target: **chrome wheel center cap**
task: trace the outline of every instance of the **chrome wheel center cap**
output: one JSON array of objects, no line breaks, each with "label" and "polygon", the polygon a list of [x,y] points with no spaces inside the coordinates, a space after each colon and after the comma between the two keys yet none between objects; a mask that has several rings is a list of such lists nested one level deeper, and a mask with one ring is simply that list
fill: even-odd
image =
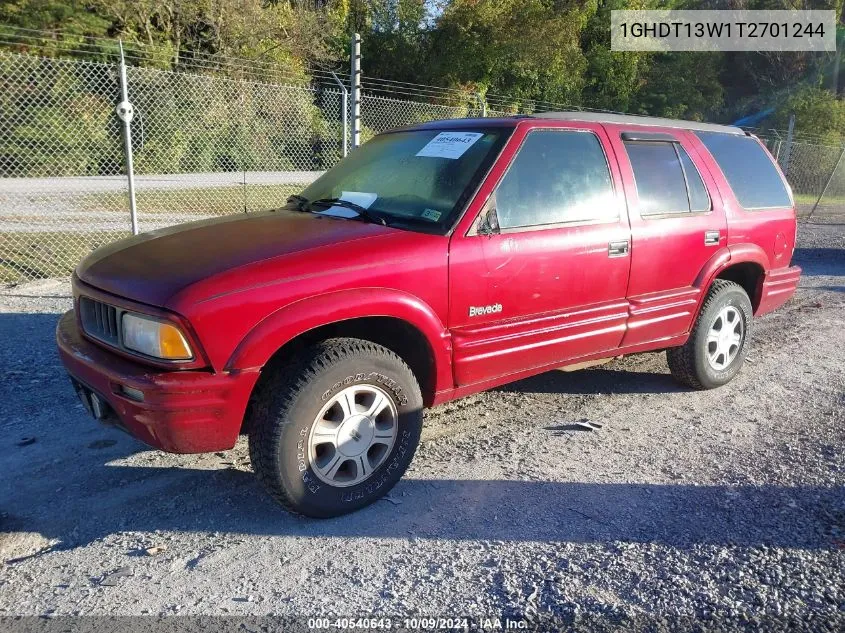
[{"label": "chrome wheel center cap", "polygon": [[369,417],[365,415],[353,415],[343,422],[338,430],[337,441],[337,448],[339,452],[348,457],[355,457],[361,454],[369,448],[372,443],[375,430],[375,425],[373,420]]}]

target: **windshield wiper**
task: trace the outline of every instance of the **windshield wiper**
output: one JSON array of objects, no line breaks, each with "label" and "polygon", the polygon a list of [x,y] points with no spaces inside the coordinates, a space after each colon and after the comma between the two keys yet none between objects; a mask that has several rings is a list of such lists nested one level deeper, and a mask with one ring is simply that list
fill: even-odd
[{"label": "windshield wiper", "polygon": [[323,198],[312,201],[304,206],[306,208],[317,206],[324,206],[328,207],[337,206],[347,208],[353,210],[361,217],[371,222],[380,224],[384,226],[388,226],[387,220],[383,217],[375,214],[365,207],[356,203],[339,198]]}]

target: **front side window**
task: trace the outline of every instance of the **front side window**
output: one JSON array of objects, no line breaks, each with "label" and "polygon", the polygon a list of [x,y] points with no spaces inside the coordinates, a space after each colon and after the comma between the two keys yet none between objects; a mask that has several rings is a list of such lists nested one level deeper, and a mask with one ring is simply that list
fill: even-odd
[{"label": "front side window", "polygon": [[[410,130],[379,135],[358,148],[302,191],[302,197],[309,202],[338,199],[364,206],[368,212],[389,224],[414,229],[444,231],[448,229],[509,136],[512,130],[507,128],[450,130]],[[324,206],[320,208],[315,205],[311,210],[331,215],[352,216]]]},{"label": "front side window", "polygon": [[747,209],[792,207],[792,203],[787,188],[769,156],[755,139],[743,135],[718,132],[695,132],[718,164],[741,206]]},{"label": "front side window", "polygon": [[561,130],[535,130],[528,134],[507,172],[497,187],[494,196],[497,220],[501,229],[529,227],[572,222],[613,220],[619,217],[607,161],[599,140],[592,132]]},{"label": "front side window", "polygon": [[665,141],[625,141],[625,146],[633,169],[640,205],[640,212],[642,216],[708,211],[710,207],[710,200],[705,186],[697,169],[684,149],[678,143]]}]

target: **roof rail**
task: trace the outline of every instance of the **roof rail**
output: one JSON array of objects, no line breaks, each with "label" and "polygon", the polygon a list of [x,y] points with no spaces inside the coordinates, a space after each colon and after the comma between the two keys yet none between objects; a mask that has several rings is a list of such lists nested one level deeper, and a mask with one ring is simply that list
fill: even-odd
[{"label": "roof rail", "polygon": [[667,127],[700,131],[705,131],[727,133],[739,135],[744,135],[744,131],[737,127],[727,125],[644,116],[594,112],[572,111],[548,112],[532,114],[532,118],[593,122],[619,124]]}]

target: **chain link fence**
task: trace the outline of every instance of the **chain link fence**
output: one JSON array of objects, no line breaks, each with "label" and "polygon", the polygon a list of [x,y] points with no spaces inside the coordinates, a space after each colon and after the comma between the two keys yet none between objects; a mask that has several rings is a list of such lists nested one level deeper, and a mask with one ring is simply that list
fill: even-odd
[{"label": "chain link fence", "polygon": [[[341,89],[271,83],[142,67],[127,68],[128,93],[135,109],[132,132],[136,198],[140,231],[147,231],[193,220],[234,213],[247,213],[277,207],[342,157]],[[121,97],[117,65],[80,60],[45,58],[0,51],[0,282],[68,276],[79,260],[94,248],[130,235],[129,204],[121,125],[113,109]]]},{"label": "chain link fence", "polygon": [[295,193],[338,160],[341,153],[340,92],[336,90],[274,84],[136,67],[127,69],[127,81],[136,114],[132,126],[139,228],[145,231],[190,220],[231,213],[259,211],[280,206],[291,193]]},{"label": "chain link fence", "polygon": [[781,136],[774,137],[761,135],[761,139],[766,145],[778,162],[792,188],[799,217],[806,219],[811,218],[821,221],[840,221],[845,218],[845,175],[839,175],[845,166],[841,160],[845,147],[806,142],[802,140],[789,142]]},{"label": "chain link fence", "polygon": [[[126,178],[120,175],[123,157],[119,126],[113,111],[119,92],[115,68],[94,62],[46,58],[0,53],[0,282],[66,275],[83,256],[98,246],[129,235],[130,226],[126,203]],[[102,211],[95,214],[91,204],[95,198]]]},{"label": "chain link fence", "polygon": [[364,93],[361,100],[361,141],[365,142],[377,134],[393,128],[411,124],[443,119],[474,117],[482,117],[482,109],[480,104],[470,105],[446,105],[406,100]]},{"label": "chain link fence", "polygon": [[[140,230],[145,231],[224,214],[248,213],[277,207],[341,158],[344,134],[342,89],[323,83],[301,85],[138,66],[127,67],[128,92],[135,111],[132,130],[137,216]],[[114,111],[120,95],[117,64],[63,58],[57,59],[0,51],[0,284],[68,276],[80,259],[94,248],[130,235],[129,203],[121,125]],[[818,219],[841,218],[845,210],[845,161],[841,160],[842,148],[803,142],[786,144],[781,137],[764,138],[788,175],[802,214]],[[513,114],[486,108],[478,95],[453,95],[443,104],[434,99],[366,90],[361,98],[362,142],[390,128],[437,119]]]}]

